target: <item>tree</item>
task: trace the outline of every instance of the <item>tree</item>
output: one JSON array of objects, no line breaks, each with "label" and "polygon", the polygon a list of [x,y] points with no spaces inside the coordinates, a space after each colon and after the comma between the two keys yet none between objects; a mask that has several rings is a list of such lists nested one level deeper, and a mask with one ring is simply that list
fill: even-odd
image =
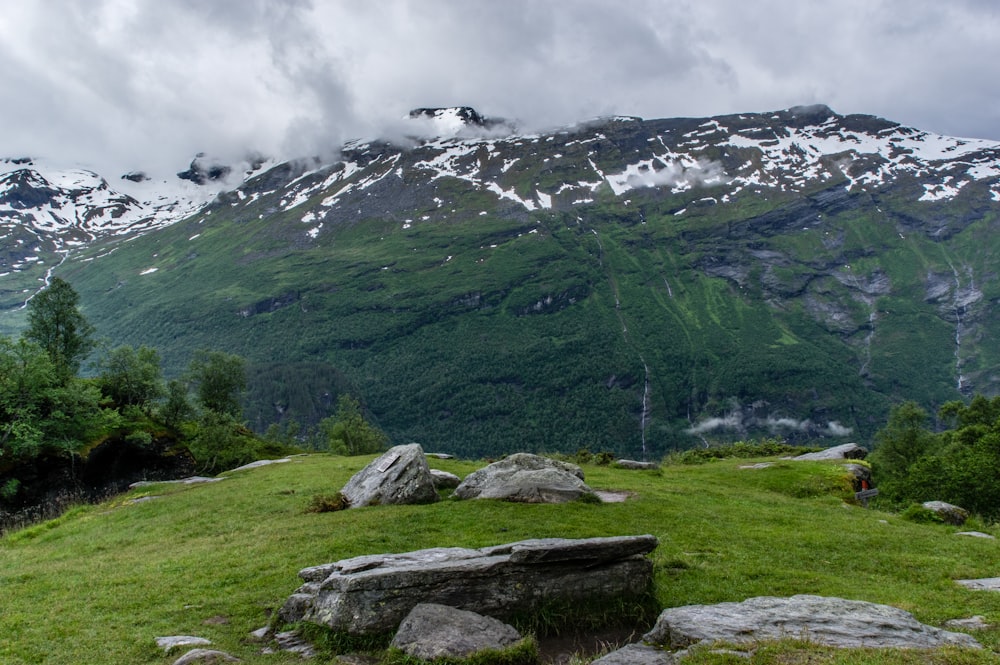
[{"label": "tree", "polygon": [[23,338],[15,342],[5,337],[0,337],[0,425],[0,457],[7,455],[31,455],[41,446],[44,436],[39,420],[44,415],[46,396],[57,383],[54,367],[48,356],[40,346]]},{"label": "tree", "polygon": [[242,415],[241,397],[247,386],[245,361],[242,357],[218,351],[198,350],[189,367],[190,377],[195,384],[198,400],[205,409],[238,418]]},{"label": "tree", "polygon": [[891,495],[902,495],[907,493],[905,486],[909,481],[911,467],[935,447],[935,435],[927,429],[928,413],[915,402],[907,401],[892,408],[887,425],[876,433],[874,449],[870,458],[874,476],[883,494]]},{"label": "tree", "polygon": [[46,352],[54,365],[57,376],[61,381],[66,382],[77,373],[83,360],[94,347],[93,335],[94,329],[78,309],[79,297],[68,282],[57,277],[52,279],[49,285],[28,302],[28,327],[24,334],[27,339],[38,343]]},{"label": "tree", "polygon": [[360,455],[378,452],[384,449],[389,439],[381,430],[367,422],[363,416],[358,400],[345,392],[338,399],[338,409],[335,416],[323,419],[319,424],[321,436],[331,452],[349,455]]},{"label": "tree", "polygon": [[99,364],[101,372],[98,378],[98,384],[105,395],[113,400],[119,407],[132,406],[147,410],[153,401],[161,397],[164,393],[159,353],[153,348],[141,346],[137,349],[130,346],[121,346],[112,350]]},{"label": "tree", "polygon": [[166,400],[160,408],[160,415],[166,425],[175,429],[185,420],[192,416],[194,410],[188,398],[188,389],[184,382],[177,380],[172,380],[167,384],[166,395]]}]

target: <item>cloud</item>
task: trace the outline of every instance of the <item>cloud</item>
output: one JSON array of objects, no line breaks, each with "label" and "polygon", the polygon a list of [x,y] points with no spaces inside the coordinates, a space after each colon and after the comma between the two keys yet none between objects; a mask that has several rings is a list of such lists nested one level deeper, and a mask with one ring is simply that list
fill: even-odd
[{"label": "cloud", "polygon": [[725,184],[730,179],[725,173],[721,163],[699,158],[695,164],[685,165],[677,161],[667,163],[663,168],[642,170],[638,173],[629,175],[625,183],[631,188],[668,186],[673,187],[688,187]]},{"label": "cloud", "polygon": [[241,155],[251,149],[282,157],[331,153],[347,138],[378,136],[412,108],[469,105],[486,115],[512,118],[528,129],[548,128],[606,115],[637,115],[650,118],[764,111],[819,101],[842,113],[872,113],[938,133],[1000,138],[1000,81],[986,64],[1000,59],[1000,8],[983,0],[886,0],[832,0],[821,5],[790,0],[735,3],[724,0],[611,3],[601,0],[420,0],[383,0],[377,3],[308,2],[304,0],[242,0],[146,2],[131,0],[9,2],[0,16],[0,84],[6,92],[0,111],[0,155],[28,154],[99,163],[106,169],[182,169],[196,152]]},{"label": "cloud", "polygon": [[743,418],[738,412],[729,414],[724,417],[714,417],[706,419],[685,430],[685,433],[692,435],[700,435],[722,429],[743,430]]},{"label": "cloud", "polygon": [[738,404],[734,404],[734,408],[723,417],[710,417],[684,430],[686,434],[697,436],[720,430],[732,430],[743,432],[750,428],[760,427],[766,428],[773,434],[784,432],[801,432],[819,436],[842,437],[848,436],[853,432],[852,428],[841,425],[838,421],[829,421],[823,426],[819,425],[808,419],[803,420],[787,417],[778,417],[770,415],[762,418],[752,415],[752,410],[741,409]]}]

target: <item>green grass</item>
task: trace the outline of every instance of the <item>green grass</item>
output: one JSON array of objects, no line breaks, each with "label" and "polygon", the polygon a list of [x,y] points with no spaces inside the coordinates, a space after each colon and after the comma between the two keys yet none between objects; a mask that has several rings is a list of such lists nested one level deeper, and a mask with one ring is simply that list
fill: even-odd
[{"label": "green grass", "polygon": [[[664,467],[660,472],[633,472],[602,466],[583,466],[591,487],[630,491],[635,497],[621,504],[527,505],[477,501],[308,513],[313,496],[336,491],[371,458],[344,458],[316,455],[231,475],[224,482],[193,486],[156,485],[99,505],[77,508],[57,520],[0,538],[0,662],[6,664],[158,664],[172,662],[155,648],[155,636],[200,634],[248,663],[294,663],[298,657],[262,654],[247,639],[299,584],[298,569],[357,555],[444,546],[478,547],[537,537],[585,537],[653,533],[661,542],[653,555],[657,601],[661,607],[740,600],[759,595],[820,594],[885,603],[913,612],[919,620],[933,625],[978,614],[991,623],[1000,622],[1000,594],[963,590],[954,579],[995,576],[1000,566],[1000,550],[993,541],[956,537],[954,527],[914,524],[897,516],[844,503],[851,493],[838,480],[837,464],[783,462],[766,469],[743,469],[743,458]],[[877,654],[807,651],[819,660],[807,660],[785,645],[783,655],[758,663],[878,663],[947,662]],[[468,461],[433,460],[431,465],[463,476],[482,465]],[[1000,647],[1000,632],[989,631],[975,636],[991,648]],[[701,653],[691,663],[731,662]],[[948,662],[1000,662],[988,655]],[[130,502],[145,495],[162,497],[140,503]]]}]

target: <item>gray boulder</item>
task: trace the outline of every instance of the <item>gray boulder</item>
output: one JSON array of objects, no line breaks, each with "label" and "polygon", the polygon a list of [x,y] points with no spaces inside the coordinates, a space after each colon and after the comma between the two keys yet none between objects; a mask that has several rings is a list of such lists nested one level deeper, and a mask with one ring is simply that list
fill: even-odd
[{"label": "gray boulder", "polygon": [[968,511],[952,504],[941,501],[930,501],[922,503],[922,507],[935,513],[942,518],[945,523],[953,525],[960,526],[965,523],[969,516]]},{"label": "gray boulder", "polygon": [[288,598],[278,616],[287,623],[306,621],[354,635],[371,635],[395,630],[416,604],[436,603],[500,618],[536,611],[543,606],[584,601],[603,601],[637,597],[648,592],[652,583],[652,562],[645,556],[658,545],[654,535],[582,539],[536,539],[477,549],[435,548],[406,553],[362,556],[304,569],[299,574],[305,583]]},{"label": "gray boulder", "polygon": [[821,451],[813,453],[809,453],[790,458],[797,461],[810,460],[851,459],[864,459],[867,455],[867,450],[859,446],[855,443],[849,443],[831,447]]},{"label": "gray boulder", "polygon": [[685,647],[703,641],[740,643],[788,638],[803,639],[820,644],[837,647],[906,648],[935,648],[948,645],[953,646],[980,648],[980,644],[969,635],[947,631],[919,623],[907,612],[893,607],[866,602],[808,595],[799,595],[788,598],[758,597],[738,603],[723,603],[715,605],[696,605],[666,609],[662,612],[652,630],[643,637],[646,642],[672,649]]},{"label": "gray boulder", "polygon": [[454,474],[444,471],[435,469],[431,469],[432,479],[437,489],[453,489],[459,486],[461,482],[461,478]]},{"label": "gray boulder", "polygon": [[585,494],[593,494],[593,490],[584,483],[584,475],[579,466],[527,453],[517,453],[476,471],[469,475],[456,489],[453,496],[459,499],[498,499],[516,502],[533,503],[563,503],[579,499]]},{"label": "gray boulder", "polygon": [[523,638],[515,628],[494,618],[481,615],[477,613],[434,603],[420,603],[413,608],[400,625],[390,646],[398,648],[410,656],[427,660],[445,657],[466,658],[486,649],[501,650],[519,642]]},{"label": "gray boulder", "polygon": [[392,447],[352,477],[341,491],[351,508],[383,504],[420,504],[436,502],[439,497],[422,449],[418,443]]}]

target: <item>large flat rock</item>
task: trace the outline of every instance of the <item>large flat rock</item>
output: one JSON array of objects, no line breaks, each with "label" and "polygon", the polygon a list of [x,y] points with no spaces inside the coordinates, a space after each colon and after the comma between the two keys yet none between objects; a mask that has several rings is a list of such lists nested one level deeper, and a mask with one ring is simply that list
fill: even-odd
[{"label": "large flat rock", "polygon": [[762,640],[799,639],[836,647],[902,648],[934,648],[949,646],[980,648],[980,644],[970,635],[947,631],[920,623],[909,613],[894,607],[859,601],[809,595],[798,595],[789,598],[759,597],[740,602],[678,607],[664,610],[653,629],[644,636],[644,641],[671,649],[682,648],[702,641],[749,642]]},{"label": "large flat rock", "polygon": [[477,549],[457,548],[435,548],[398,554],[368,555],[303,569],[299,574],[305,583],[287,600],[281,611],[282,620],[311,622],[354,635],[369,635],[394,631],[410,611],[419,603],[436,603],[503,619],[552,604],[640,596],[652,587],[652,562],[645,556],[659,544],[653,535],[581,539],[536,539]]}]

